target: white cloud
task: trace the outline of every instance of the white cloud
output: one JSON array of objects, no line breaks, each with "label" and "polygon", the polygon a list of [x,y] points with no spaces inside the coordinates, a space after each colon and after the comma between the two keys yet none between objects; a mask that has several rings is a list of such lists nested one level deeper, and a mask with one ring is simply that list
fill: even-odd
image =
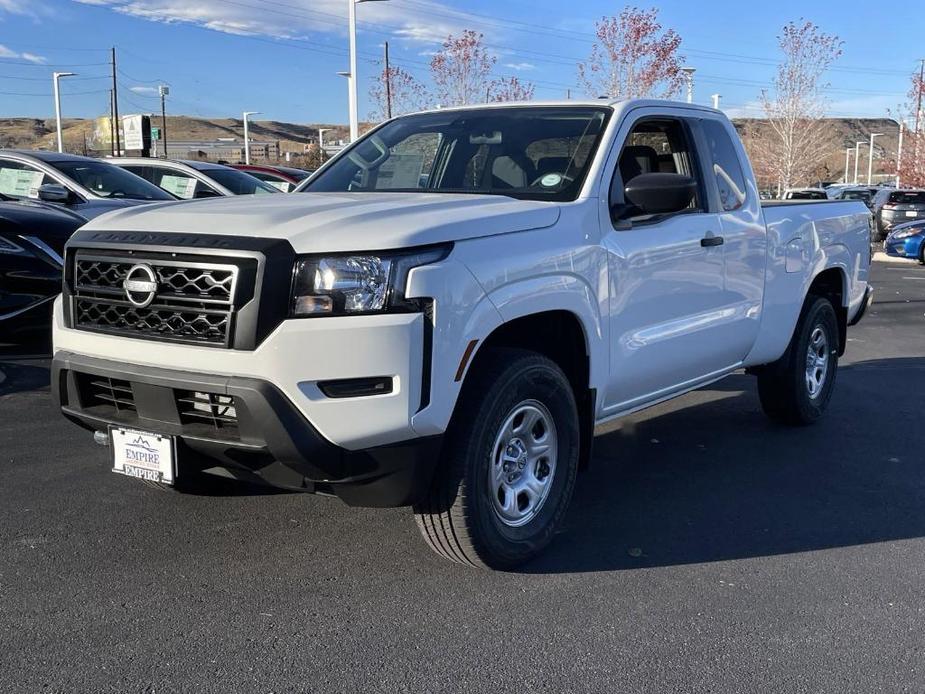
[{"label": "white cloud", "polygon": [[13,59],[22,60],[37,64],[43,64],[47,62],[46,57],[26,52],[20,53],[16,52],[1,44],[0,45],[0,59]]},{"label": "white cloud", "polygon": [[534,64],[527,62],[520,62],[518,63],[507,63],[503,66],[512,69],[516,71],[523,71],[532,70],[536,67]]},{"label": "white cloud", "polygon": [[[292,0],[286,3],[268,3],[257,6],[245,2],[235,3],[218,0],[200,0],[194,3],[183,0],[72,0],[82,4],[107,7],[115,12],[155,22],[192,24],[221,32],[239,35],[258,35],[279,38],[297,38],[312,33],[347,34],[347,3],[343,0]],[[428,13],[448,10],[445,6],[431,0],[427,0],[410,7],[394,3],[365,3],[357,7],[360,32],[364,31],[365,25],[389,25],[387,31],[407,41],[428,43],[441,42],[450,34],[459,32],[462,27],[438,19]],[[21,0],[0,0],[0,3],[13,3]]]}]

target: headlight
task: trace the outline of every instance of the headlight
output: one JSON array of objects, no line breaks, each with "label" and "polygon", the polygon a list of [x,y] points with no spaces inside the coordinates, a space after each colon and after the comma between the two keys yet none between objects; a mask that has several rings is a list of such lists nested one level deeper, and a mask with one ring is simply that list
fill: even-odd
[{"label": "headlight", "polygon": [[895,232],[891,235],[895,239],[902,239],[907,238],[913,236],[922,232],[922,228],[918,227],[908,229]]},{"label": "headlight", "polygon": [[418,302],[406,300],[405,295],[408,273],[414,268],[440,261],[449,254],[452,246],[438,246],[400,252],[345,254],[322,256],[305,256],[295,262],[291,310],[291,317],[304,317],[372,313],[388,311],[407,311],[422,310]]}]

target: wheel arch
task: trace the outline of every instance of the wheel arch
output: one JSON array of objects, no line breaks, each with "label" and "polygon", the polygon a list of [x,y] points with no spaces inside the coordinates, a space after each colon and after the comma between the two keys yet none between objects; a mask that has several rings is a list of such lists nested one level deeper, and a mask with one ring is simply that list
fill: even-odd
[{"label": "wheel arch", "polygon": [[813,278],[805,294],[803,303],[804,307],[813,297],[820,296],[829,300],[835,310],[838,324],[839,336],[839,356],[843,355],[846,349],[848,320],[848,276],[841,266],[833,266],[824,269]]}]

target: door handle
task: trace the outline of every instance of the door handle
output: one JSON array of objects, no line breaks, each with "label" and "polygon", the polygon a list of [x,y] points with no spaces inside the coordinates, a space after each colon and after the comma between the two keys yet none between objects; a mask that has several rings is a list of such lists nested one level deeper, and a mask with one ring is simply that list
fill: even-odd
[{"label": "door handle", "polygon": [[724,238],[720,236],[709,235],[701,239],[700,244],[703,247],[713,247],[720,246],[724,244]]}]

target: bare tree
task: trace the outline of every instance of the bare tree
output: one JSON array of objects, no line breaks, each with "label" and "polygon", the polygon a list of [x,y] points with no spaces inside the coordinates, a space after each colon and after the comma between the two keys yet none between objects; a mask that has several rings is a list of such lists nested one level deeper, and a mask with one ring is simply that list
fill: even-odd
[{"label": "bare tree", "polygon": [[791,22],[784,26],[777,40],[784,57],[778,68],[773,83],[773,93],[762,90],[760,99],[770,133],[755,143],[766,150],[753,150],[759,160],[763,160],[771,175],[777,179],[779,187],[784,189],[807,183],[819,160],[823,159],[842,143],[835,143],[831,130],[823,120],[826,104],[823,91],[827,85],[823,81],[824,73],[842,53],[842,41],[836,36],[822,32],[818,26],[807,20],[798,24]]},{"label": "bare tree", "polygon": [[490,96],[489,101],[502,102],[529,101],[534,97],[535,88],[533,84],[522,82],[516,75],[509,77],[503,77],[493,82],[490,91]]},{"label": "bare tree", "polygon": [[596,25],[597,40],[587,61],[578,65],[578,80],[590,96],[609,96],[614,98],[667,97],[675,95],[685,82],[681,69],[685,60],[680,54],[681,37],[672,29],[664,30],[659,22],[657,9],[644,10],[634,7],[624,8],[619,16],[603,17]]},{"label": "bare tree", "polygon": [[[390,66],[387,70],[384,66],[379,74],[373,78],[373,84],[370,90],[369,95],[374,107],[370,115],[370,120],[380,122],[386,119],[390,110],[393,117],[422,110],[428,107],[428,96],[426,87],[416,78],[412,74],[400,67]],[[391,109],[388,108],[391,100]]]},{"label": "bare tree", "polygon": [[903,187],[925,187],[925,129],[925,115],[920,111],[925,103],[925,81],[922,69],[912,75],[912,82],[909,93],[909,103],[902,109],[899,116],[902,121],[907,123],[912,122],[914,126],[905,132],[902,153],[902,158],[898,163],[898,172],[900,183]]},{"label": "bare tree", "polygon": [[467,29],[458,37],[450,36],[445,40],[440,51],[431,60],[431,73],[434,89],[431,101],[442,106],[457,106],[490,101],[526,100],[533,97],[534,86],[515,77],[492,79],[492,72],[498,59],[489,52],[483,43],[483,34]]}]

